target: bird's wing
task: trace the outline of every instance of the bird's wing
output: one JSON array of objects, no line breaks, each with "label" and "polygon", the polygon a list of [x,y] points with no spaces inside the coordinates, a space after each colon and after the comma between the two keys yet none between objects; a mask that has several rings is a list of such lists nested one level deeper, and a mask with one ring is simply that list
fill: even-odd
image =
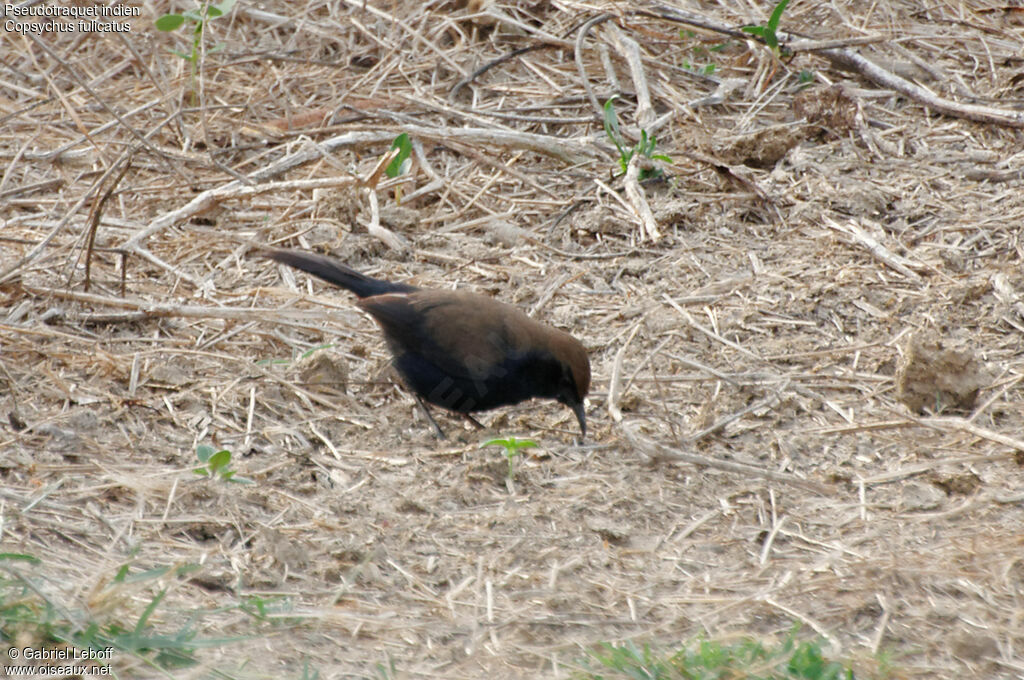
[{"label": "bird's wing", "polygon": [[454,378],[478,380],[493,376],[525,353],[529,345],[528,333],[536,323],[517,309],[482,295],[454,291],[420,290],[413,293],[380,295],[360,300],[358,304],[375,318],[385,332],[391,350],[396,356],[409,353],[420,356]]}]

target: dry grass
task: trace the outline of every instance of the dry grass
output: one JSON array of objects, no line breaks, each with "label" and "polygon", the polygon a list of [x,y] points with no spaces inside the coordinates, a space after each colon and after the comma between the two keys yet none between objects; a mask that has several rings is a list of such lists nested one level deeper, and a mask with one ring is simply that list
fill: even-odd
[{"label": "dry grass", "polygon": [[[197,611],[199,637],[255,636],[198,652],[201,666],[247,677],[299,677],[304,661],[326,678],[361,677],[389,657],[408,678],[567,677],[562,665],[604,639],[674,641],[700,633],[777,635],[799,620],[855,659],[894,649],[900,678],[1024,677],[1021,433],[1024,429],[1024,305],[1021,130],[947,116],[841,69],[813,50],[777,64],[765,51],[734,39],[722,52],[694,52],[727,41],[719,34],[680,35],[681,24],[633,12],[641,3],[503,2],[475,16],[449,2],[243,3],[209,28],[226,49],[206,56],[195,108],[187,65],[166,48],[185,48],[184,36],[151,30],[165,3],[144,6],[128,34],[0,35],[0,225],[0,394],[6,421],[0,434],[2,550],[40,557],[37,570],[10,564],[71,615],[132,626],[160,587],[170,589],[150,623],[174,633]],[[457,438],[438,444],[406,395],[391,385],[379,333],[340,293],[247,256],[249,241],[328,250],[365,271],[430,286],[461,286],[496,295],[578,335],[590,349],[596,382],[590,401],[593,440],[574,446],[572,414],[547,402],[487,415],[492,434],[530,435],[545,447],[520,468],[510,494],[499,451],[476,449],[483,436],[444,420]],[[793,2],[781,26],[819,39],[874,38],[850,48],[952,100],[1019,112],[1024,30],[1003,2]],[[661,238],[645,241],[572,53],[580,25],[606,10],[616,18],[588,27],[580,62],[596,98],[620,92],[619,119],[635,132],[637,89],[618,40],[637,40],[661,151],[675,159],[670,182],[643,187]],[[971,414],[912,415],[897,399],[894,375],[911,335],[968,350],[986,365],[986,383]],[[401,130],[416,140],[418,162],[396,208],[394,187],[377,187],[377,207],[349,177],[365,177]],[[326,341],[349,372],[347,389],[326,392],[299,382],[295,365],[258,362],[292,357]],[[252,486],[211,483],[191,474],[197,443],[227,447]],[[678,4],[729,27],[756,19],[748,2]],[[187,576],[123,585],[111,581],[125,562],[134,570],[200,564]],[[716,86],[685,68],[715,62],[715,77],[739,79],[721,103],[700,103]],[[250,597],[284,596],[272,621],[256,621],[236,606]],[[537,48],[496,65],[450,95],[474,70],[521,46]],[[148,676],[153,670],[123,655],[114,662],[122,677]],[[818,83],[800,95],[798,72],[815,71]]]}]

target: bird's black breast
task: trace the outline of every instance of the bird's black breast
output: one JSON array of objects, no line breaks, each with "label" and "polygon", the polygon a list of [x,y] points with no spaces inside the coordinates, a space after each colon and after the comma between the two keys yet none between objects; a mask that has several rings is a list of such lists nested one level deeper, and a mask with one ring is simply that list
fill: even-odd
[{"label": "bird's black breast", "polygon": [[534,397],[556,397],[562,372],[560,364],[552,358],[536,353],[509,354],[502,361],[472,372],[457,373],[442,368],[429,358],[410,348],[396,355],[393,364],[409,389],[420,395],[428,402],[452,411],[465,412],[483,411],[502,406],[515,404]]}]

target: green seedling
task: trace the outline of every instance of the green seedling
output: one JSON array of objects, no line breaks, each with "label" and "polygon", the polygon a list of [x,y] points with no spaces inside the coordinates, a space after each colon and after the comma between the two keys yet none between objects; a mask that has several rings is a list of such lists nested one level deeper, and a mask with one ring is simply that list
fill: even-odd
[{"label": "green seedling", "polygon": [[[634,155],[639,154],[650,159],[660,160],[672,164],[672,159],[666,155],[654,153],[657,142],[654,136],[648,136],[646,130],[641,130],[641,140],[632,147],[628,147],[621,133],[614,105],[615,95],[608,99],[604,106],[604,129],[606,134],[618,150],[621,173],[623,175],[627,172],[629,164]],[[642,168],[638,176],[641,181],[662,175],[661,170],[656,168]]]},{"label": "green seedling", "polygon": [[[195,84],[198,72],[198,65],[202,51],[202,44],[203,34],[207,23],[230,12],[237,0],[223,0],[218,4],[214,5],[204,4],[180,14],[166,14],[160,17],[154,22],[157,29],[164,32],[172,32],[187,23],[192,26],[192,45],[191,52],[184,52],[172,49],[171,52],[190,63],[193,105],[195,104],[196,90]],[[224,43],[218,43],[207,50],[208,54],[224,49]]]},{"label": "green seedling", "polygon": [[799,641],[794,632],[778,644],[764,643],[751,637],[727,644],[700,638],[684,643],[683,648],[675,651],[657,649],[648,643],[641,646],[629,639],[621,644],[602,643],[581,663],[586,672],[573,676],[579,680],[612,680],[623,679],[668,680],[724,678],[756,678],[762,680],[854,680],[853,670],[843,662],[827,659],[821,640]]},{"label": "green seedling", "polygon": [[[685,70],[704,76],[710,76],[718,69],[717,64],[710,61],[702,66],[698,61],[702,61],[711,60],[713,52],[720,52],[725,50],[728,45],[727,43],[720,43],[707,47],[698,43],[692,47],[693,62],[687,59],[683,60],[682,65]],[[681,29],[679,33],[680,38],[684,40],[691,40],[696,38],[696,34],[692,31]]]},{"label": "green seedling", "polygon": [[[185,60],[193,63],[197,62],[201,53],[201,41],[206,23],[230,12],[237,0],[224,0],[216,5],[206,5],[204,17],[202,6],[189,10],[182,14],[166,14],[158,18],[155,22],[156,29],[165,32],[170,32],[176,30],[186,23],[191,24],[193,34],[192,49],[190,53],[174,50],[170,50],[175,54]],[[208,50],[208,52],[215,52],[224,49],[224,43],[219,43]]]},{"label": "green seedling", "polygon": [[[398,153],[392,160],[385,169],[386,175],[392,179],[408,172],[412,162],[411,155],[412,151],[412,147],[410,139],[407,133],[402,133],[395,138],[390,148],[393,150],[398,148]],[[401,186],[395,186],[395,196],[396,204],[401,203]]]},{"label": "green seedling", "polygon": [[385,172],[389,178],[395,178],[402,174],[407,173],[411,164],[411,159],[412,147],[410,139],[407,133],[401,133],[394,140],[390,148],[399,150],[399,154],[391,161],[385,170]]},{"label": "green seedling", "polygon": [[713,74],[717,67],[715,63],[709,63],[703,66],[698,64],[689,62],[688,60],[684,60],[682,65],[684,69],[698,74],[699,75],[709,76]]},{"label": "green seedling", "polygon": [[[179,609],[157,612],[168,592],[168,587],[161,587],[145,601],[145,584],[173,576],[180,584],[200,567],[192,564],[154,569],[132,573],[128,564],[119,568],[113,580],[106,584],[100,596],[106,606],[94,609],[61,592],[65,584],[53,583],[42,560],[32,555],[9,553],[0,556],[0,637],[9,644],[15,640],[28,640],[36,648],[75,648],[82,659],[91,650],[109,650],[117,653],[117,666],[123,666],[123,657],[130,657],[152,668],[160,677],[174,677],[169,671],[196,665],[198,650],[238,642],[240,638],[198,639],[197,623],[204,613],[199,611],[183,618]],[[167,630],[175,618],[184,621],[179,629]],[[27,563],[35,568],[30,573],[22,574],[20,567]],[[139,614],[136,605],[144,607]]]},{"label": "green seedling", "polygon": [[504,447],[508,465],[508,475],[509,479],[514,479],[514,469],[515,459],[519,457],[522,449],[530,448],[534,448],[538,446],[535,441],[526,439],[520,440],[514,437],[510,437],[503,439],[493,439],[481,444],[481,448],[492,446],[499,446]]},{"label": "green seedling", "polygon": [[781,0],[775,7],[769,18],[768,22],[764,25],[754,25],[744,26],[741,30],[761,38],[774,54],[779,55],[779,47],[777,31],[782,15],[789,1],[790,0]]},{"label": "green seedling", "polygon": [[192,470],[195,474],[212,478],[218,478],[222,481],[246,484],[254,484],[253,480],[243,477],[236,477],[236,471],[230,469],[231,453],[225,449],[219,450],[207,445],[199,445],[196,449],[196,455],[202,466]]}]

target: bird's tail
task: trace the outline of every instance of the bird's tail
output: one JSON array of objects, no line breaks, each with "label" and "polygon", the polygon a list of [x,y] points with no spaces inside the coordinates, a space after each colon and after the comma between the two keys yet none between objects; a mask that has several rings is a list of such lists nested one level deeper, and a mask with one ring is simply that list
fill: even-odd
[{"label": "bird's tail", "polygon": [[259,255],[304,271],[328,282],[352,292],[361,298],[390,293],[412,292],[417,289],[409,284],[391,282],[367,276],[344,265],[332,258],[300,251],[282,249],[260,248]]}]

